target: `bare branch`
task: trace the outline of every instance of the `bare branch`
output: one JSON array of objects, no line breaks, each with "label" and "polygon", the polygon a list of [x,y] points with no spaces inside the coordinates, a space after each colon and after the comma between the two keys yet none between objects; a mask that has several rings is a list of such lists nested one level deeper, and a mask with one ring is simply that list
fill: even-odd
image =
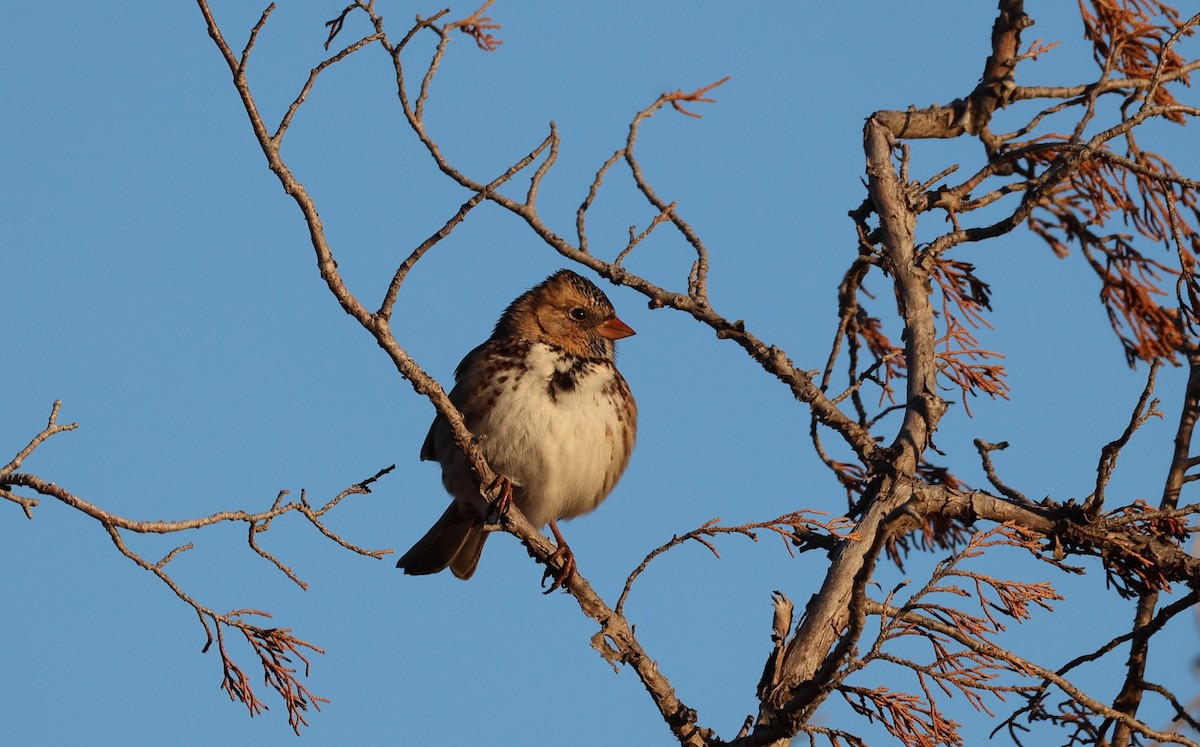
[{"label": "bare branch", "polygon": [[979,453],[988,481],[1003,495],[1010,500],[1025,505],[1033,505],[1033,502],[1022,493],[1004,484],[997,476],[989,452],[1007,449],[1009,445],[1007,442],[992,444],[977,438],[973,441]]},{"label": "bare branch", "polygon": [[20,468],[25,460],[39,447],[50,438],[60,433],[78,429],[78,423],[71,423],[63,425],[58,424],[58,417],[62,404],[61,400],[55,400],[45,428],[33,437],[29,443],[17,453],[11,461],[0,470],[0,476],[13,472]]},{"label": "bare branch", "polygon": [[[738,534],[757,542],[757,532],[761,530],[772,532],[804,550],[810,548],[805,545],[824,544],[813,538],[821,535],[817,530],[824,532],[831,538],[844,539],[856,539],[855,534],[846,532],[850,525],[849,520],[841,517],[826,521],[810,518],[808,514],[827,515],[819,511],[801,510],[767,521],[750,523],[729,527],[719,525],[720,517],[711,519],[700,527],[682,535],[676,535],[669,541],[650,552],[629,575],[614,610],[620,615],[634,582],[654,559],[669,550],[690,541],[697,542],[707,548],[716,558],[721,557],[711,540],[722,534]],[[785,542],[785,548],[792,555],[791,547]]]},{"label": "bare branch", "polygon": [[1161,363],[1156,359],[1151,364],[1145,385],[1125,430],[1117,439],[1105,445],[1101,451],[1100,461],[1097,470],[1097,478],[1094,491],[1084,504],[1085,511],[1096,513],[1103,508],[1105,497],[1105,489],[1114,470],[1121,451],[1127,444],[1134,433],[1152,417],[1162,417],[1162,413],[1157,409],[1158,399],[1149,399],[1154,390],[1155,379]]}]

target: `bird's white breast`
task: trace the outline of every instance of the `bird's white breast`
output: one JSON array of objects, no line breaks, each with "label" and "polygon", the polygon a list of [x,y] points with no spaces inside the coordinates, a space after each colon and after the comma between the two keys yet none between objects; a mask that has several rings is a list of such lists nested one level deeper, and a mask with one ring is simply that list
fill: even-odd
[{"label": "bird's white breast", "polygon": [[[593,510],[607,495],[626,462],[626,432],[614,379],[618,375],[611,364],[578,359],[541,343],[534,343],[524,360],[525,371],[504,381],[491,409],[476,431],[490,464],[521,487],[516,503],[534,525],[540,526],[552,519],[573,517]],[[556,376],[572,375],[573,387],[555,386]]]}]

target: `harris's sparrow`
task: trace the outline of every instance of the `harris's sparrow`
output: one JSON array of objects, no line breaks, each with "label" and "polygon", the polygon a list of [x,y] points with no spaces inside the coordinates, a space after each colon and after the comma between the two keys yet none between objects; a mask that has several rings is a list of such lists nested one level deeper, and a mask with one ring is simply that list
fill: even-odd
[{"label": "harris's sparrow", "polygon": [[[458,366],[450,399],[462,413],[489,463],[508,483],[512,501],[535,527],[550,524],[564,558],[555,586],[568,581],[574,570],[574,561],[555,522],[592,511],[607,497],[625,470],[635,443],[637,407],[626,382],[615,366],[615,341],[635,332],[617,317],[609,299],[592,282],[569,270],[561,270],[513,301],[501,316],[490,338],[467,355]],[[421,450],[421,459],[441,462],[443,484],[454,499],[439,520],[396,564],[408,574],[432,574],[449,567],[456,577],[467,580],[475,572],[487,534],[483,527],[488,509],[464,457],[455,446],[446,419],[435,417]]]}]

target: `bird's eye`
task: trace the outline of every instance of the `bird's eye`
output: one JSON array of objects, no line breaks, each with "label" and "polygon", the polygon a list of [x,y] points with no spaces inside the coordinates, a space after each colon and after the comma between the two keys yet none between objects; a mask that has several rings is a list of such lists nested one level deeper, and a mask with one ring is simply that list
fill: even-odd
[{"label": "bird's eye", "polygon": [[578,307],[571,309],[569,313],[572,318],[578,321],[582,321],[587,317],[587,313],[585,309]]}]

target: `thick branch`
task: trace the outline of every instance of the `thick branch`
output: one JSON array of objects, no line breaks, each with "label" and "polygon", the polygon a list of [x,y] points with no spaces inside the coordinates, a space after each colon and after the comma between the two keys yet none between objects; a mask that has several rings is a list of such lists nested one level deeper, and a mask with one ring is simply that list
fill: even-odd
[{"label": "thick branch", "polygon": [[996,109],[1007,104],[1014,88],[1013,73],[1020,56],[1020,33],[1034,22],[1024,13],[1023,0],[1000,0],[998,15],[993,27],[991,40],[992,50],[986,61],[980,82],[966,100],[957,100],[946,106],[936,105],[921,110],[911,109],[904,111],[879,111],[874,116],[877,122],[897,138],[910,139],[959,137],[965,133],[979,135],[990,141],[987,125]]},{"label": "thick branch", "polygon": [[821,588],[787,646],[778,677],[779,684],[764,702],[755,738],[768,741],[791,736],[830,689],[830,678],[850,651],[860,630],[846,631],[853,626],[854,600],[870,580],[870,570],[890,529],[888,518],[909,499],[898,487],[897,477],[914,475],[930,437],[945,410],[945,402],[937,395],[934,315],[929,299],[930,285],[928,269],[918,265],[914,237],[915,220],[906,186],[901,182],[892,160],[892,139],[885,125],[870,117],[864,134],[870,202],[879,220],[886,265],[895,279],[896,298],[907,329],[905,354],[909,370],[905,418],[888,452],[888,462],[871,465],[875,470],[862,517],[853,532],[862,540],[840,542]]}]

